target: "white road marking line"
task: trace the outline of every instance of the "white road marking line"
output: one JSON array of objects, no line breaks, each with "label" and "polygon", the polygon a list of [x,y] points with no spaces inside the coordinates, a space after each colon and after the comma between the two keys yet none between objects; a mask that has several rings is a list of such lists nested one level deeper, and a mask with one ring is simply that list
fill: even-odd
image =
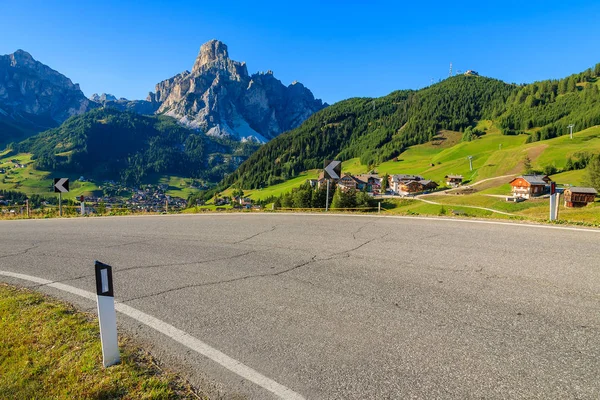
[{"label": "white road marking line", "polygon": [[[115,307],[117,311],[132,318],[161,333],[217,363],[225,368],[247,380],[271,392],[283,400],[305,400],[303,396],[265,376],[248,366],[232,358],[185,332],[161,320],[125,304],[115,301]],[[33,282],[77,295],[95,301],[96,294],[75,287],[33,276],[7,271],[0,270],[0,275]]]}]

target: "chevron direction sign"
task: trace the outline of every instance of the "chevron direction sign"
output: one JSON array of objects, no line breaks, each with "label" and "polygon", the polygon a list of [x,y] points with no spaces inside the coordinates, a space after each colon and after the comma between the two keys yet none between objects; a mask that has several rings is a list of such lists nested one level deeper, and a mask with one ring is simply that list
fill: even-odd
[{"label": "chevron direction sign", "polygon": [[324,178],[328,179],[332,179],[336,180],[340,179],[342,166],[340,161],[330,160],[326,160],[324,163]]},{"label": "chevron direction sign", "polygon": [[54,185],[53,185],[55,194],[56,193],[68,193],[69,191],[69,179],[67,178],[54,178]]}]

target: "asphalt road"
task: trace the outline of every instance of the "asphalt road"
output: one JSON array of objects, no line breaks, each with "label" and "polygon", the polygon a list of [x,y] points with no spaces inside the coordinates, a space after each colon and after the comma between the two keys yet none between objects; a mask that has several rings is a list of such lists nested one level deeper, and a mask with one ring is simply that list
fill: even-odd
[{"label": "asphalt road", "polygon": [[[114,266],[115,299],[172,325],[308,399],[463,399],[480,398],[599,399],[600,391],[600,231],[573,230],[442,220],[312,215],[228,214],[212,215],[0,221],[0,271],[11,271],[60,282],[94,292],[93,261],[99,260]],[[215,397],[271,399],[274,395],[133,319],[118,314],[119,328],[136,337],[164,362],[180,371]],[[95,310],[94,302],[43,285],[37,288],[65,299],[87,310]],[[0,280],[29,287],[33,283],[0,275]]]}]

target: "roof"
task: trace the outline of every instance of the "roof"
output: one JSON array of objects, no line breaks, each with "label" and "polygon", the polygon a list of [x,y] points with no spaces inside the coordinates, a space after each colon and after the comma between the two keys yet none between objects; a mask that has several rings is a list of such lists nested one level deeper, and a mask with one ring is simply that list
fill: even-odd
[{"label": "roof", "polygon": [[445,178],[448,179],[461,179],[462,181],[463,177],[462,175],[446,175]]},{"label": "roof", "polygon": [[598,194],[597,190],[593,188],[587,187],[571,187],[564,190],[568,190],[572,193],[594,194]]},{"label": "roof", "polygon": [[392,175],[392,180],[393,182],[402,181],[411,181],[413,180],[418,181],[423,179],[424,178],[418,175],[400,174],[395,174],[397,175]]},{"label": "roof", "polygon": [[359,175],[353,176],[356,181],[359,182],[364,183],[368,183],[368,180],[372,178],[375,179],[380,179],[380,177],[378,175],[374,174],[363,174]]},{"label": "roof", "polygon": [[546,176],[540,175],[524,175],[513,179],[510,183],[514,182],[514,181],[519,179],[523,179],[529,183],[531,185],[546,185],[546,182],[542,179]]}]

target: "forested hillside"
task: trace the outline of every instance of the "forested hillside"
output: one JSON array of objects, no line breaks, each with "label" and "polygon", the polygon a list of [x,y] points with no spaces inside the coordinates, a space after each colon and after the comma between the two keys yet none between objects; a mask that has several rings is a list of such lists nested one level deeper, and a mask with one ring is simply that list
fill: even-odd
[{"label": "forested hillside", "polygon": [[424,89],[416,91],[399,91],[381,98],[357,98],[343,101],[315,114],[300,127],[278,137],[261,148],[222,183],[223,187],[235,184],[248,189],[271,185],[288,179],[303,171],[322,167],[323,159],[335,159],[345,160],[358,157],[363,165],[375,165],[399,156],[407,147],[429,141],[441,130],[447,130],[464,132],[463,140],[471,140],[484,133],[474,129],[478,121],[485,119],[494,120],[505,135],[527,134],[529,142],[548,139],[568,133],[567,126],[574,123],[576,131],[600,124],[600,63],[596,67],[560,80],[548,80],[526,85],[510,85],[497,80],[476,76],[456,76]]},{"label": "forested hillside", "polygon": [[262,147],[232,175],[226,179],[225,186],[238,182],[245,188],[254,188],[287,179],[304,170],[322,167],[323,160],[329,158],[345,159],[360,157],[362,163],[367,165],[381,162],[395,157],[409,146],[427,142],[441,129],[462,130],[473,125],[480,119],[490,119],[502,114],[507,99],[516,87],[494,79],[470,76],[458,76],[418,91],[398,91],[381,98],[356,98],[340,102],[315,114],[300,127],[280,136]]},{"label": "forested hillside", "polygon": [[15,146],[15,151],[32,153],[36,169],[81,173],[86,176],[119,180],[132,184],[138,184],[147,174],[154,173],[181,174],[193,178],[202,178],[212,182],[217,182],[227,173],[231,172],[257,148],[257,144],[233,142],[213,138],[180,126],[173,118],[161,116],[151,117],[109,109],[97,109],[82,115],[70,118],[57,128],[46,131]]},{"label": "forested hillside", "polygon": [[507,102],[506,111],[499,120],[499,124],[505,134],[512,134],[531,133],[530,141],[535,141],[548,139],[568,133],[567,125],[574,124],[577,131],[600,124],[600,89],[599,85],[600,63],[596,67],[560,80],[546,80],[523,86],[512,93]]}]

